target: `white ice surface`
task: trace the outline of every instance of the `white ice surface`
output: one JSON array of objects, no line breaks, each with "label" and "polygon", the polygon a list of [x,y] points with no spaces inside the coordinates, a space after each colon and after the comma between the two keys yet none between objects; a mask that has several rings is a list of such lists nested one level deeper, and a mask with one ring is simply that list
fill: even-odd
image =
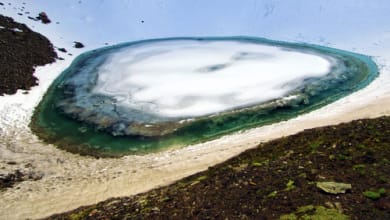
[{"label": "white ice surface", "polygon": [[[157,38],[175,36],[224,36],[241,35],[265,37],[277,40],[313,43],[356,52],[373,56],[380,68],[380,76],[366,88],[337,101],[323,108],[288,121],[227,136],[210,142],[170,151],[142,156],[128,156],[118,159],[99,159],[82,157],[59,150],[54,146],[43,143],[29,130],[28,123],[33,110],[52,81],[69,65],[73,58],[64,54],[65,61],[58,61],[54,64],[38,68],[35,73],[41,83],[24,96],[20,90],[16,95],[0,97],[0,161],[2,174],[18,170],[44,173],[44,178],[38,181],[25,181],[10,189],[0,192],[0,219],[14,219],[39,218],[101,201],[110,197],[133,195],[163,185],[208,168],[264,141],[313,127],[334,124],[358,118],[374,117],[381,115],[390,115],[390,4],[388,0],[341,0],[299,0],[293,1],[271,0],[222,0],[208,1],[158,0],[154,1],[134,0],[82,0],[80,5],[78,0],[51,1],[45,0],[1,0],[5,5],[0,7],[0,13],[14,18],[46,36],[58,47],[64,47],[75,56],[81,52],[103,46],[105,42],[112,44],[149,38]],[[52,20],[53,24],[45,25],[16,14],[24,1],[31,16],[35,16],[44,10]],[[71,48],[72,42],[77,40],[88,46],[82,50]],[[18,165],[9,165],[9,161],[15,161]],[[26,168],[25,164],[31,164],[31,168]]]},{"label": "white ice surface", "polygon": [[301,80],[311,77],[321,77],[329,72],[331,65],[329,59],[317,55],[283,49],[279,47],[236,41],[210,41],[206,42],[193,40],[176,40],[147,43],[112,54],[98,70],[98,80],[93,92],[110,96],[120,101],[118,105],[140,110],[165,117],[193,117],[211,114],[231,109],[255,104],[281,97],[299,85]]}]

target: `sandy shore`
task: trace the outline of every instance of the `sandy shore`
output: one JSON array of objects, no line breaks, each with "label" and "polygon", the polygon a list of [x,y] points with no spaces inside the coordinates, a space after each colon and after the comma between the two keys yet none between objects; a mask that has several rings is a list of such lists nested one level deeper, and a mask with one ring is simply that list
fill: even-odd
[{"label": "sandy shore", "polygon": [[[203,170],[236,155],[245,150],[254,147],[259,143],[298,132],[310,128],[350,121],[354,119],[375,117],[390,114],[390,68],[387,64],[390,58],[381,56],[377,60],[381,73],[378,79],[364,89],[323,108],[291,120],[226,136],[216,140],[179,149],[141,156],[127,156],[117,159],[97,159],[71,154],[58,149],[54,146],[44,144],[34,135],[30,131],[28,123],[34,107],[54,78],[69,64],[70,60],[64,61],[38,68],[36,74],[40,80],[40,86],[36,87],[27,95],[18,94],[11,96],[0,97],[0,137],[2,141],[0,145],[0,172],[5,173],[20,169],[43,174],[43,179],[36,181],[25,181],[12,188],[0,193],[0,219],[15,219],[38,218],[65,211],[81,206],[95,203],[111,197],[134,195],[171,182]],[[11,161],[17,165],[7,164]]]}]

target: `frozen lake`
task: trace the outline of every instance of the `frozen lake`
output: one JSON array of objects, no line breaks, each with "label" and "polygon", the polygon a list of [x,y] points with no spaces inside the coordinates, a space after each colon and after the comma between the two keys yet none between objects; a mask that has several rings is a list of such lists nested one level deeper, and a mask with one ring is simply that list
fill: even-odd
[{"label": "frozen lake", "polygon": [[373,61],[367,56],[325,47],[305,44],[296,44],[251,37],[187,38],[155,39],[131,42],[103,48],[82,54],[61,75],[52,85],[38,108],[33,119],[32,128],[41,137],[49,142],[54,139],[56,145],[78,153],[97,155],[127,154],[137,152],[142,153],[207,141],[229,133],[288,119],[313,110],[330,103],[365,86],[377,76],[378,70]]}]

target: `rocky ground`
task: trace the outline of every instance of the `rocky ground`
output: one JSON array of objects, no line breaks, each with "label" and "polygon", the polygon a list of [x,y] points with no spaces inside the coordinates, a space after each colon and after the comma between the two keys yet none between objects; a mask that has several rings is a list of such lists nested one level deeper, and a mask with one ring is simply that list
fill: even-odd
[{"label": "rocky ground", "polygon": [[79,208],[70,212],[52,216],[48,219],[296,219],[308,217],[323,219],[353,219],[390,219],[390,116],[374,119],[359,120],[339,125],[307,130],[298,134],[268,142],[214,167],[210,167],[207,171],[191,176],[171,185],[157,189],[132,197],[113,198],[95,205]]},{"label": "rocky ground", "polygon": [[18,183],[22,182],[23,181],[35,181],[40,179],[43,177],[43,173],[39,173],[35,172],[30,169],[28,169],[29,165],[28,164],[23,168],[25,169],[17,169],[12,173],[5,173],[7,174],[0,173],[0,191],[5,190],[8,188],[12,187]]},{"label": "rocky ground", "polygon": [[11,18],[0,15],[0,95],[9,94],[14,94],[19,89],[27,90],[38,84],[38,79],[33,75],[35,67],[38,66],[54,62],[57,57],[57,55],[54,50],[53,46],[48,39],[40,34],[33,31],[23,24],[17,23]]}]

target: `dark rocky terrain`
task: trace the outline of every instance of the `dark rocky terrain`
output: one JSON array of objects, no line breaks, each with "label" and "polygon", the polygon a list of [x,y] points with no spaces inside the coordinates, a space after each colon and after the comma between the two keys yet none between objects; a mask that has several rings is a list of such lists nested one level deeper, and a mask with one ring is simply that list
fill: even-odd
[{"label": "dark rocky terrain", "polygon": [[57,57],[57,55],[54,50],[53,46],[48,39],[40,34],[33,31],[23,24],[17,23],[11,18],[1,15],[0,16],[0,95],[9,94],[14,94],[19,89],[27,90],[38,84],[37,78],[33,75],[35,67],[38,66],[54,62]]},{"label": "dark rocky terrain", "polygon": [[43,175],[42,173],[37,173],[32,171],[26,170],[22,170],[16,169],[14,172],[5,174],[0,174],[0,191],[7,190],[5,189],[13,187],[16,185],[21,182],[26,181],[36,181],[42,179]]},{"label": "dark rocky terrain", "polygon": [[[70,212],[51,216],[49,219],[390,219],[390,116],[381,118],[360,120],[334,126],[306,130],[301,133],[262,144],[208,170],[189,177],[170,185],[131,197],[113,198],[97,204],[79,208]],[[319,186],[325,184],[331,184],[329,188]]]}]

